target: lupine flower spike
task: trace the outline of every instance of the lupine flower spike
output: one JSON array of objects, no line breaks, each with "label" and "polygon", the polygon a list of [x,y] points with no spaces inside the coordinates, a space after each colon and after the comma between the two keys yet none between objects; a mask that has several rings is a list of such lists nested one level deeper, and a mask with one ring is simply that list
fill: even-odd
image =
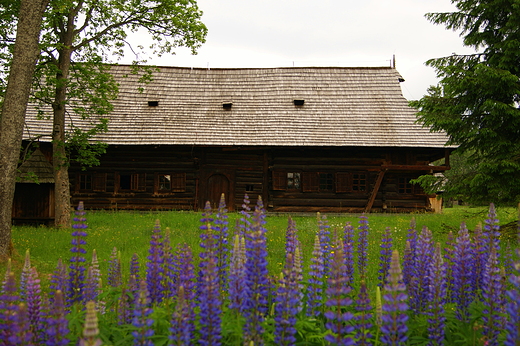
[{"label": "lupine flower spike", "polygon": [[94,302],[91,301],[86,303],[86,311],[85,322],[83,332],[83,338],[79,342],[79,346],[98,346],[102,345],[102,341],[99,337],[99,333],[97,312],[96,311]]},{"label": "lupine flower spike", "polygon": [[115,288],[121,286],[122,282],[121,262],[120,257],[120,253],[118,252],[116,247],[114,247],[111,253],[108,265],[108,274],[107,281],[108,285]]},{"label": "lupine flower spike", "polygon": [[358,249],[357,253],[358,257],[358,269],[361,279],[366,279],[366,273],[368,261],[368,233],[369,227],[367,218],[364,214],[360,216],[358,231]]},{"label": "lupine flower spike", "polygon": [[54,301],[49,312],[45,318],[43,332],[43,340],[47,346],[64,346],[69,344],[69,340],[67,336],[69,332],[68,325],[68,321],[66,317],[63,293],[59,290],[55,292]]},{"label": "lupine flower spike", "polygon": [[383,296],[383,304],[382,309],[383,311],[381,333],[382,331],[381,342],[385,345],[391,345],[396,346],[405,345],[408,338],[407,335],[408,328],[406,323],[408,319],[406,312],[408,310],[406,288],[402,281],[402,276],[399,259],[399,254],[397,250],[393,250],[388,279],[389,283],[384,287],[385,293]]},{"label": "lupine flower spike", "polygon": [[318,233],[315,238],[309,274],[307,293],[307,316],[318,316],[323,304],[323,291],[325,274],[323,254]]},{"label": "lupine flower spike", "polygon": [[457,304],[456,315],[459,320],[463,322],[468,322],[470,318],[469,307],[474,298],[472,271],[474,258],[471,248],[470,239],[465,223],[462,223],[456,241],[453,257],[453,264],[451,272],[452,278],[452,288],[451,295],[452,301]]},{"label": "lupine flower spike", "polygon": [[264,334],[263,322],[268,311],[268,302],[269,284],[267,264],[267,260],[266,229],[264,228],[265,220],[265,213],[261,198],[259,197],[252,219],[251,230],[247,233],[246,244],[246,293],[247,299],[244,299],[244,304],[243,313],[246,320],[244,327],[244,339],[248,344],[251,340],[258,346],[263,345],[263,332]]},{"label": "lupine flower spike", "polygon": [[431,230],[424,226],[417,240],[416,258],[415,262],[413,275],[410,281],[409,291],[410,295],[410,307],[416,312],[425,312],[427,308],[429,288],[431,283],[429,276],[429,268],[432,262],[434,250],[434,247]]},{"label": "lupine flower spike", "polygon": [[487,262],[483,278],[483,291],[482,289],[483,302],[485,307],[483,311],[483,336],[487,346],[499,346],[498,338],[504,326],[504,307],[505,303],[504,298],[504,290],[501,270],[499,266],[495,247],[491,247],[491,252]]},{"label": "lupine flower spike", "polygon": [[240,312],[242,311],[245,288],[245,239],[238,234],[235,235],[231,260],[229,268],[229,275],[228,279],[229,285],[229,308]]},{"label": "lupine flower spike", "polygon": [[369,313],[372,309],[367,287],[365,281],[361,281],[359,294],[356,303],[355,310],[359,313],[355,315],[355,319],[357,346],[371,346],[372,344],[371,340],[373,336],[370,331],[372,327],[372,313]]},{"label": "lupine flower spike", "polygon": [[344,228],[344,237],[343,241],[344,247],[343,252],[344,250],[345,263],[346,269],[346,273],[345,273],[349,280],[348,283],[353,283],[354,279],[354,228],[349,221],[347,222]]},{"label": "lupine flower spike", "polygon": [[67,299],[68,307],[76,303],[83,303],[83,294],[85,282],[85,273],[86,269],[85,264],[86,260],[84,256],[86,252],[84,247],[86,244],[86,239],[87,234],[85,230],[87,227],[83,202],[80,202],[75,213],[76,217],[72,220],[74,220],[72,236],[73,237],[72,242],[73,247],[71,248],[72,256],[70,260],[70,265],[68,286],[67,293]]},{"label": "lupine flower spike", "polygon": [[164,269],[163,265],[164,261],[163,246],[163,237],[159,220],[156,220],[150,242],[149,254],[148,259],[146,275],[147,290],[152,303],[158,303],[163,300],[166,289],[164,281]]},{"label": "lupine flower spike", "polygon": [[380,286],[384,286],[387,282],[387,275],[390,264],[393,242],[390,227],[386,227],[381,242],[380,249],[381,247],[380,254],[380,262],[379,277],[378,277]]},{"label": "lupine flower spike", "polygon": [[345,267],[343,253],[343,244],[339,243],[334,253],[334,261],[332,261],[328,281],[328,286],[326,290],[328,298],[326,302],[327,310],[325,314],[327,321],[325,326],[332,333],[325,335],[325,340],[331,344],[336,345],[354,345],[353,334],[354,328],[351,323],[354,316],[352,312],[344,311],[352,304],[352,300],[349,296],[351,289],[347,284],[345,274]]},{"label": "lupine flower spike", "polygon": [[440,243],[437,243],[435,250],[432,264],[430,267],[429,274],[431,286],[429,293],[428,321],[429,346],[436,346],[444,344],[445,330],[445,323],[446,319],[445,315],[446,291],[446,271],[441,251]]},{"label": "lupine flower spike", "polygon": [[[511,289],[507,291],[508,301],[506,307],[508,318],[506,325],[506,339],[504,345],[507,346],[520,346],[520,261],[515,263],[515,273],[510,276],[509,280],[512,285]],[[520,257],[520,249],[517,249],[517,253]]]},{"label": "lupine flower spike", "polygon": [[31,265],[30,254],[29,249],[27,249],[25,255],[24,266],[23,264],[22,271],[20,281],[20,296],[23,302],[26,298],[27,285],[27,282],[31,273]]},{"label": "lupine flower spike", "polygon": [[147,285],[145,281],[141,281],[139,287],[139,295],[135,304],[135,306],[132,323],[135,329],[132,333],[134,340],[133,346],[153,346],[153,341],[149,338],[153,337],[154,331],[151,327],[154,321],[149,316],[154,311],[150,307],[150,303],[149,294],[147,289]]},{"label": "lupine flower spike", "polygon": [[217,346],[221,345],[221,310],[222,310],[221,306],[218,275],[214,257],[210,257],[206,259],[207,262],[202,271],[201,296],[199,298],[199,306],[200,310],[199,314],[200,332],[199,344],[203,346]]},{"label": "lupine flower spike", "polygon": [[296,327],[296,316],[300,304],[298,276],[294,268],[294,262],[292,254],[288,254],[286,258],[285,268],[280,279],[275,300],[275,329],[274,336],[276,345],[294,345],[296,341]]},{"label": "lupine flower spike", "polygon": [[172,317],[170,331],[170,335],[171,345],[178,346],[185,346],[192,345],[193,334],[195,329],[194,324],[193,313],[190,309],[189,305],[186,301],[183,286],[179,286],[179,289],[177,293],[177,302]]}]

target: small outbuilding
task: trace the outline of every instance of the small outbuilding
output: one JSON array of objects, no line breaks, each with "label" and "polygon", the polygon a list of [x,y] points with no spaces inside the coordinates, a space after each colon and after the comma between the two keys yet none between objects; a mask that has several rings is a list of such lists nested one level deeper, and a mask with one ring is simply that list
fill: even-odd
[{"label": "small outbuilding", "polygon": [[14,224],[42,224],[49,225],[53,223],[55,218],[54,205],[54,178],[52,165],[39,148],[31,153],[29,158],[22,163],[18,170],[12,213],[12,220]]}]

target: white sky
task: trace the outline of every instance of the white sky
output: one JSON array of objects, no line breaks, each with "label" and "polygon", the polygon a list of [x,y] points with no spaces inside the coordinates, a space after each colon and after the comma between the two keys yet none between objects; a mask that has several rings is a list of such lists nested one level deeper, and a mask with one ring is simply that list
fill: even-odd
[{"label": "white sky", "polygon": [[[208,28],[207,40],[194,57],[187,48],[177,48],[176,55],[148,58],[148,63],[161,66],[201,67],[208,68],[227,67],[350,66],[389,66],[392,56],[396,55],[396,67],[406,81],[401,84],[404,96],[408,99],[419,99],[425,94],[428,86],[437,83],[433,68],[424,65],[425,61],[431,58],[471,52],[469,48],[463,46],[459,34],[431,23],[424,17],[424,13],[451,11],[455,8],[448,0],[257,0],[198,0],[199,7],[204,13],[202,20]],[[130,42],[146,42],[140,35],[128,38]],[[129,53],[121,62],[130,63],[135,57]]]}]

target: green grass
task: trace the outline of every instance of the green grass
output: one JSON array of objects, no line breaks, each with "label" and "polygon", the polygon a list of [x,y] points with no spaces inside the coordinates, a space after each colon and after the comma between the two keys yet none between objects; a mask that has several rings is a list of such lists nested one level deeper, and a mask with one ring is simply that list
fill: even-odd
[{"label": "green grass", "polygon": [[[91,258],[92,250],[96,249],[103,275],[106,275],[108,259],[114,247],[120,251],[124,273],[128,272],[130,257],[137,252],[142,266],[146,261],[150,237],[156,220],[159,220],[163,230],[169,229],[173,247],[180,243],[187,243],[193,249],[196,259],[199,251],[199,230],[201,214],[197,212],[128,212],[88,211],[86,216],[88,225],[87,248],[87,259]],[[369,236],[369,274],[378,271],[379,245],[382,233],[387,226],[393,230],[394,247],[402,253],[405,244],[406,234],[413,217],[416,221],[418,230],[425,226],[432,230],[435,241],[444,242],[449,230],[457,231],[463,220],[471,231],[486,219],[487,208],[456,207],[443,210],[443,214],[368,214],[370,227]],[[37,267],[45,286],[49,275],[54,269],[59,258],[67,262],[71,255],[70,251],[71,241],[70,230],[60,230],[44,227],[24,227],[13,227],[12,237],[15,253],[13,257],[13,265],[18,274],[23,263],[23,256],[26,250],[30,250],[32,264]],[[285,232],[289,215],[267,215],[267,229],[269,270],[272,275],[278,275],[281,270],[285,254]],[[316,216],[295,216],[291,218],[296,222],[299,238],[302,244],[302,252],[305,268],[308,268],[315,235],[318,229]],[[359,214],[345,214],[327,216],[331,231],[342,232],[346,222],[351,222],[354,228],[358,228]],[[497,208],[501,226],[518,219],[518,212],[512,208]],[[237,220],[242,216],[238,213],[229,213],[229,231],[232,235]],[[0,264],[0,268],[5,271],[5,264]]]}]

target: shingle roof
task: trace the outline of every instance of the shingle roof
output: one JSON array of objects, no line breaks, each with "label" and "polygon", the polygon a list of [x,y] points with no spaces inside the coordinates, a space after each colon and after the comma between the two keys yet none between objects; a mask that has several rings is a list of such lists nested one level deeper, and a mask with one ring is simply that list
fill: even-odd
[{"label": "shingle roof", "polygon": [[40,149],[36,149],[31,155],[18,169],[17,178],[19,179],[18,182],[25,183],[54,183],[54,170],[52,164],[47,160],[43,154]]},{"label": "shingle roof", "polygon": [[[407,101],[402,95],[399,81],[402,77],[395,69],[387,67],[371,68],[344,68],[334,67],[215,69],[160,67],[153,75],[153,81],[147,85],[138,83],[139,76],[130,73],[130,66],[116,65],[110,70],[120,84],[119,97],[113,102],[114,110],[109,117],[109,132],[96,138],[110,144],[244,145],[310,146],[444,147],[447,137],[441,133],[433,133],[416,122],[415,110],[409,107]],[[26,121],[32,136],[43,134],[51,135],[53,123],[35,119],[35,111],[30,109]],[[292,102],[297,99],[304,100],[304,106],[297,106]],[[232,103],[231,109],[224,109],[223,103]],[[148,101],[158,101],[158,106],[149,106]],[[143,87],[143,92],[138,92],[139,87]]]}]

